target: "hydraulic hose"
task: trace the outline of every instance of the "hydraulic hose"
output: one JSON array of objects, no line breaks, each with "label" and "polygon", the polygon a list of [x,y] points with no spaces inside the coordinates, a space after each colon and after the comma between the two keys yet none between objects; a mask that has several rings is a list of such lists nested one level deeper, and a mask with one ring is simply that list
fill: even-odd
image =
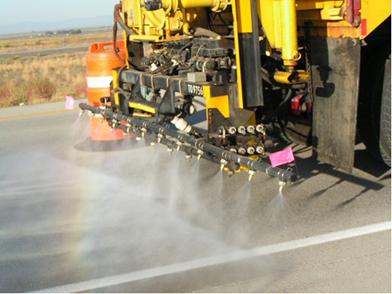
[{"label": "hydraulic hose", "polygon": [[115,4],[114,14],[114,18],[115,22],[119,24],[123,30],[128,34],[126,35],[132,35],[133,33],[133,32],[125,23],[121,15],[121,11],[122,9],[121,4],[117,4],[116,6]]}]

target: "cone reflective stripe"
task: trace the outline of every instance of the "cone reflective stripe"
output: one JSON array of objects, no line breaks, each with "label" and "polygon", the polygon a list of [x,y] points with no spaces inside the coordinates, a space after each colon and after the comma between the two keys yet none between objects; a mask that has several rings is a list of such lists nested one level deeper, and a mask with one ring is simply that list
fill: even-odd
[{"label": "cone reflective stripe", "polygon": [[113,80],[113,77],[111,76],[102,76],[100,77],[87,77],[87,87],[90,89],[110,89],[110,85]]}]

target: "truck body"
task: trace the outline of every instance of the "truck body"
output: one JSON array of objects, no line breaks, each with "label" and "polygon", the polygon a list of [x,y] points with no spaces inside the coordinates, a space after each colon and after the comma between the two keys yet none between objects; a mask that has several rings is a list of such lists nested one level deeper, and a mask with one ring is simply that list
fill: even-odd
[{"label": "truck body", "polygon": [[[373,155],[390,165],[390,25],[390,1],[350,0],[123,0],[115,8],[114,45],[120,38],[125,40],[126,55],[121,68],[114,70],[112,96],[102,100],[102,106],[106,111],[99,111],[112,125],[143,136],[152,135],[155,141],[175,145],[190,156],[195,155],[217,162],[233,173],[245,168],[249,171],[262,170],[268,173],[270,166],[254,164],[267,160],[269,154],[284,144],[296,142],[313,147],[315,156],[321,161],[349,171],[353,168],[357,130]],[[208,126],[201,130],[192,123],[199,115],[201,106]],[[118,27],[123,28],[123,36],[119,36]],[[272,168],[274,176],[280,172]],[[284,166],[282,174],[290,169]],[[176,129],[177,133],[171,133],[170,128]],[[283,179],[293,180],[290,175]]]}]

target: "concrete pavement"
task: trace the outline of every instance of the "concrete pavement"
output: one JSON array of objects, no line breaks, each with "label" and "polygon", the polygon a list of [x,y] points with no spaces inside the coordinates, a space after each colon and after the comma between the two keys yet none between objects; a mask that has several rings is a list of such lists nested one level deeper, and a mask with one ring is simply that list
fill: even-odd
[{"label": "concrete pavement", "polygon": [[[252,184],[248,184],[246,174],[230,178],[218,172],[219,167],[207,162],[186,161],[181,154],[169,155],[163,147],[147,147],[143,144],[125,144],[113,152],[89,152],[85,140],[88,133],[85,119],[78,119],[76,112],[62,112],[62,103],[0,110],[0,248],[0,292],[33,291],[62,286],[68,287],[88,281],[102,281],[90,291],[134,292],[390,292],[390,230],[385,230],[349,238],[340,233],[341,239],[296,249],[204,266],[180,272],[151,276],[141,274],[139,280],[121,280],[118,276],[172,267],[197,260],[216,257],[295,240],[305,240],[317,236],[390,221],[390,174],[385,168],[372,161],[362,149],[357,151],[356,169],[351,175],[315,161],[308,150],[297,147],[299,173],[306,179],[287,189],[283,198],[279,196],[277,181],[260,174]],[[120,284],[108,283],[105,287],[105,281],[116,281]]]}]

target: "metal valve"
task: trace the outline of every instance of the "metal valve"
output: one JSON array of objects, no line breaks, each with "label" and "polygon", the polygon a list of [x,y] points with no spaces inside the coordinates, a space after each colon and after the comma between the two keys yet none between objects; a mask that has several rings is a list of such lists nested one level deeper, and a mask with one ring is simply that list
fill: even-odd
[{"label": "metal valve", "polygon": [[243,134],[241,135],[246,135],[246,127],[245,126],[242,126],[238,127],[238,133]]},{"label": "metal valve", "polygon": [[247,127],[247,132],[251,134],[255,134],[256,131],[255,126],[251,125]]},{"label": "metal valve", "polygon": [[250,155],[254,155],[256,152],[255,148],[253,146],[249,146],[247,149],[247,153]]}]

